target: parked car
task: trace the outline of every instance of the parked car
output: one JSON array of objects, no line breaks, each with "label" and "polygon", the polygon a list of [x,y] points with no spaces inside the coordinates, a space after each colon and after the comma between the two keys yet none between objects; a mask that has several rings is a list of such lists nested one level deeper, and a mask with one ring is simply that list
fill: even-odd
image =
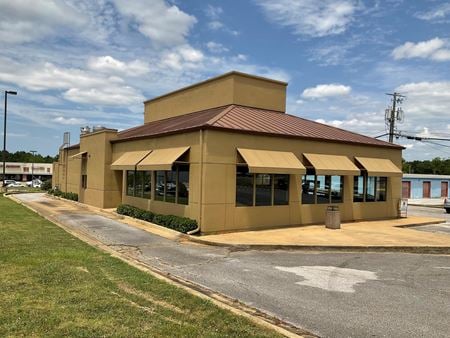
[{"label": "parked car", "polygon": [[446,198],[444,201],[444,208],[448,214],[449,212],[450,214],[450,198]]},{"label": "parked car", "polygon": [[11,183],[7,185],[8,188],[17,187],[24,187],[24,184],[23,184],[19,182],[14,181],[14,183]]},{"label": "parked car", "polygon": [[15,180],[7,179],[4,181],[4,186],[8,186],[9,184],[16,183],[16,182]]},{"label": "parked car", "polygon": [[32,181],[29,181],[25,184],[29,187],[38,188],[40,188],[42,184],[42,181],[39,179],[36,179]]}]

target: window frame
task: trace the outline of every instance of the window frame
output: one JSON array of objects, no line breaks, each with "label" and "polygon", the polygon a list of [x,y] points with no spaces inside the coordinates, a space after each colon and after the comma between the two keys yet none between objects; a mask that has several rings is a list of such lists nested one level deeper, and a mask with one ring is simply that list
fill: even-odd
[{"label": "window frame", "polygon": [[[152,171],[144,170],[138,170],[134,169],[136,170],[127,170],[125,171],[126,183],[126,196],[145,199],[152,199],[151,193],[151,189],[150,190],[150,194],[147,198],[144,193],[145,181],[146,173],[149,173],[150,177],[150,186],[151,188],[152,179]],[[130,185],[128,184],[129,180],[129,173],[133,173],[133,187],[132,185],[133,193],[131,194],[129,193]],[[140,182],[142,187],[140,191],[142,193],[138,195],[136,187],[138,182],[137,181],[139,176],[140,176]]]},{"label": "window frame", "polygon": [[[249,173],[248,170],[245,174],[250,176],[252,180],[252,204],[238,204],[238,196],[237,181],[239,170],[238,172],[238,167],[244,167],[248,168],[248,165],[242,165],[238,164],[236,166],[235,185],[236,189],[235,194],[235,207],[264,207],[285,206],[290,204],[290,182],[291,174],[278,174],[256,173]],[[257,175],[270,175],[270,204],[257,204]],[[287,198],[286,203],[275,203],[275,177],[279,176],[287,176]]]},{"label": "window frame", "polygon": [[[190,164],[183,162],[175,162],[173,165],[171,170],[158,170],[154,171],[154,187],[153,189],[155,196],[154,200],[167,203],[185,205],[189,205],[189,188],[187,188],[187,194],[186,201],[182,203],[178,199],[182,196],[179,196],[180,178],[179,174],[180,172],[180,167],[185,167],[188,169],[184,171],[186,171],[188,176],[188,184],[190,180]],[[168,173],[174,172],[175,191],[174,193],[173,200],[167,200],[167,189]],[[158,182],[157,184],[158,177],[158,173],[163,173],[163,186],[164,188],[162,198],[156,198],[156,196],[159,196],[157,190]]]},{"label": "window frame", "polygon": [[[345,175],[322,175],[310,174],[306,174],[301,176],[301,183],[302,181],[301,190],[301,205],[315,205],[320,204],[324,205],[331,204],[344,204],[345,186]],[[303,197],[303,182],[309,180],[303,179],[309,176],[314,176],[314,184],[313,197],[312,201],[305,202],[305,200]],[[340,192],[341,196],[340,201],[333,201],[332,192],[332,187],[333,177],[340,177],[340,183],[341,187]],[[318,191],[318,177],[324,177],[324,180],[323,180],[327,197],[327,201],[325,200],[319,201],[317,193]],[[328,182],[328,189],[326,187]]]},{"label": "window frame", "polygon": [[[359,175],[354,177],[356,178],[363,177],[363,201],[355,201],[355,178],[353,183],[353,203],[367,203],[382,202],[386,202],[388,199],[389,176],[370,176],[366,173],[363,173],[363,175]],[[369,178],[373,178],[374,182],[374,196],[373,200],[368,200],[367,198],[368,184]],[[378,188],[380,187],[379,182],[382,178],[385,183],[384,188],[384,199],[379,199],[380,194]]]}]

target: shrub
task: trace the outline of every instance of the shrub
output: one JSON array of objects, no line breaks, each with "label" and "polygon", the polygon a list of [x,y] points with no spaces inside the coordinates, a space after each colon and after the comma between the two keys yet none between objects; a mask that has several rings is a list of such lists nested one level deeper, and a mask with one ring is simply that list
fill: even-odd
[{"label": "shrub", "polygon": [[51,189],[52,187],[52,182],[51,180],[47,180],[47,181],[42,182],[41,187],[41,189],[47,191]]},{"label": "shrub", "polygon": [[181,217],[173,215],[169,215],[155,214],[130,205],[122,204],[117,207],[117,213],[139,219],[157,224],[180,232],[185,233],[193,230],[197,228],[197,221],[185,217]]},{"label": "shrub", "polygon": [[76,201],[78,201],[78,194],[70,192],[63,192],[58,189],[51,189],[47,191],[49,192],[48,193],[53,195],[57,197],[61,197],[65,199]]}]

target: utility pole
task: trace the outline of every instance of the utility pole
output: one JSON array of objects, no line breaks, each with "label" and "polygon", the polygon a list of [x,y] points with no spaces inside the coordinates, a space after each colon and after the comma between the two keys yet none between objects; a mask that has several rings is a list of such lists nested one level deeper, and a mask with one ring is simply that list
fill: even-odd
[{"label": "utility pole", "polygon": [[31,187],[35,186],[34,185],[34,169],[35,155],[37,151],[35,150],[31,150],[30,153],[32,153],[33,157],[32,158],[32,166],[31,170],[32,168],[31,175],[32,175],[31,180],[32,184],[31,182]]},{"label": "utility pole", "polygon": [[7,98],[8,94],[11,95],[17,95],[17,91],[5,91],[4,94],[4,119],[3,138],[3,153],[2,157],[3,163],[3,186],[5,186],[6,175],[5,171],[6,165],[6,133],[7,113]]},{"label": "utility pole", "polygon": [[389,143],[393,143],[395,132],[395,123],[396,121],[400,122],[403,121],[403,110],[399,106],[402,102],[407,97],[399,93],[395,92],[393,93],[386,93],[386,95],[392,96],[392,106],[387,108],[385,112],[385,121],[389,128]]}]

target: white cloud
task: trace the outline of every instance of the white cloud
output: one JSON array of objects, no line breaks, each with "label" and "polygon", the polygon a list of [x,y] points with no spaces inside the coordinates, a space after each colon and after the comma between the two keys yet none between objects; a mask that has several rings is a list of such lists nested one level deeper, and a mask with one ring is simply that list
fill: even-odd
[{"label": "white cloud", "polygon": [[448,16],[450,16],[450,3],[444,3],[426,12],[420,13],[419,13],[415,16],[423,20],[432,21],[438,21],[438,22],[444,19]]},{"label": "white cloud", "polygon": [[224,24],[222,22],[218,21],[211,21],[208,23],[208,27],[213,30],[218,30],[224,27]]},{"label": "white cloud", "polygon": [[402,45],[395,48],[392,52],[392,56],[397,60],[402,59],[419,58],[430,59],[438,61],[446,61],[450,60],[450,49],[447,49],[448,43],[444,40],[436,37],[436,38],[416,43],[411,42],[407,42]]},{"label": "white cloud", "polygon": [[261,6],[268,19],[282,26],[293,28],[295,34],[315,37],[319,37],[336,34],[344,32],[352,21],[355,14],[359,8],[358,0],[324,0],[320,1],[314,0],[255,0],[257,4]]},{"label": "white cloud", "polygon": [[160,64],[164,67],[166,67],[177,70],[181,70],[184,68],[196,68],[200,62],[204,59],[204,54],[199,50],[192,47],[188,45],[183,45],[163,54],[161,60]]},{"label": "white cloud", "polygon": [[58,124],[65,125],[81,125],[86,123],[87,121],[84,119],[80,118],[76,118],[72,117],[68,118],[63,116],[60,116],[53,118],[52,121]]},{"label": "white cloud", "polygon": [[2,0],[0,3],[0,42],[7,43],[23,43],[41,40],[47,36],[55,34],[58,31],[70,29],[78,29],[82,27],[85,22],[83,15],[74,8],[61,1],[44,1],[37,3],[32,0],[20,0],[10,1]]},{"label": "white cloud", "polygon": [[169,5],[163,0],[152,0],[150,4],[147,0],[136,0],[132,1],[124,0],[114,0],[117,9],[124,15],[134,20],[137,24],[138,30],[144,35],[151,39],[155,43],[163,45],[175,45],[184,43],[185,39],[188,35],[190,30],[197,21],[195,17],[184,12],[174,5]]},{"label": "white cloud", "polygon": [[301,96],[304,98],[312,99],[330,97],[343,96],[348,95],[351,91],[351,87],[340,84],[323,84],[315,86],[316,87],[307,88],[303,91]]},{"label": "white cloud", "polygon": [[63,95],[68,100],[80,103],[104,105],[119,105],[123,106],[135,103],[139,101],[143,101],[144,97],[139,92],[133,88],[128,86],[103,86],[105,87],[93,88],[72,88],[66,91]]},{"label": "white cloud", "polygon": [[210,52],[215,53],[220,53],[227,52],[230,50],[223,45],[223,44],[212,41],[208,41],[210,42],[207,42],[206,46]]},{"label": "white cloud", "polygon": [[221,7],[217,6],[213,6],[209,4],[210,5],[207,5],[204,11],[207,17],[213,20],[218,20],[223,13],[223,9]]},{"label": "white cloud", "polygon": [[122,74],[126,76],[140,76],[146,74],[150,71],[149,63],[139,60],[135,60],[128,63],[118,60],[110,56],[102,56],[98,57],[90,58],[88,62],[88,67],[91,69],[102,72],[111,73],[109,72]]}]

